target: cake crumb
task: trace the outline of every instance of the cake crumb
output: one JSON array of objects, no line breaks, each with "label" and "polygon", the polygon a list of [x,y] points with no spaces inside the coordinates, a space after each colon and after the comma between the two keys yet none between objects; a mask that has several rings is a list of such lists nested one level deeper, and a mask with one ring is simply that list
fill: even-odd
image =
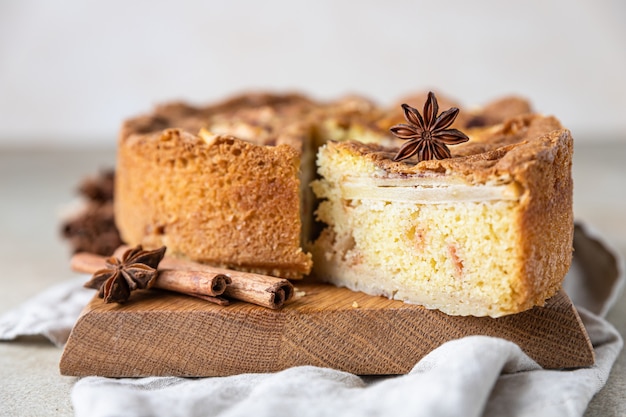
[{"label": "cake crumb", "polygon": [[359,302],[354,301],[352,304],[353,309],[354,308],[358,308],[360,307],[358,303]]}]

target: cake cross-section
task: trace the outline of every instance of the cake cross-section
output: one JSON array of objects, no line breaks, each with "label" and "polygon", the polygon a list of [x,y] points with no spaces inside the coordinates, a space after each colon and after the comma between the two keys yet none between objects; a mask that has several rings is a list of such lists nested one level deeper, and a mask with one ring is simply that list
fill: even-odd
[{"label": "cake cross-section", "polygon": [[326,281],[370,294],[380,295],[440,310],[452,315],[499,316],[520,312],[543,303],[558,291],[571,262],[573,230],[571,165],[573,144],[571,135],[555,118],[529,114],[512,118],[502,124],[469,130],[470,141],[454,147],[450,159],[393,161],[396,150],[354,141],[330,142],[319,150],[317,162],[320,179],[313,184],[315,194],[322,200],[317,211],[317,219],[326,225],[313,246],[313,252],[316,275]]}]

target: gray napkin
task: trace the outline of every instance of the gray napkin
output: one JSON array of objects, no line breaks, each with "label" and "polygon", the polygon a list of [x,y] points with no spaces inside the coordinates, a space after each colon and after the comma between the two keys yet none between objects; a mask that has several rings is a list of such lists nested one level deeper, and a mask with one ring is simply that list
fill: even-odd
[{"label": "gray napkin", "polygon": [[[603,317],[616,299],[624,282],[624,261],[592,232],[577,227],[575,235],[575,262],[566,279],[565,288],[577,307],[595,349],[597,363],[592,367],[573,370],[544,370],[512,343],[501,339],[482,336],[467,337],[444,344],[418,362],[409,374],[395,377],[364,378],[331,369],[306,366],[293,368],[273,374],[246,374],[228,377],[195,379],[167,377],[113,379],[89,376],[78,381],[72,390],[72,401],[77,416],[271,416],[376,416],[380,415],[417,416],[582,416],[590,400],[604,385],[623,344],[620,334]],[[0,318],[0,339],[11,339],[20,335],[43,334],[57,344],[64,342],[81,309],[93,294],[81,288],[84,277],[50,289]]]},{"label": "gray napkin", "polygon": [[12,340],[20,336],[43,335],[58,347],[62,347],[66,343],[70,333],[82,310],[94,296],[94,291],[82,287],[88,278],[82,276],[54,286],[33,297],[14,309],[7,312],[0,317],[0,340]]}]

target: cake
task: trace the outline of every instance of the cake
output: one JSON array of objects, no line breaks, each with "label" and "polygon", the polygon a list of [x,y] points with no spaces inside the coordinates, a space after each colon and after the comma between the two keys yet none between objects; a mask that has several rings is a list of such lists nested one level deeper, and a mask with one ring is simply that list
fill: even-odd
[{"label": "cake", "polygon": [[[130,245],[142,245],[148,249],[166,245],[169,255],[239,270],[260,273],[298,280],[312,271],[312,257],[306,249],[314,231],[313,214],[316,204],[310,185],[316,174],[315,157],[317,147],[331,138],[342,140],[357,133],[364,139],[366,132],[375,131],[374,124],[382,116],[382,110],[369,100],[356,95],[322,103],[298,94],[246,93],[213,105],[197,106],[176,102],[158,106],[152,113],[129,119],[123,124],[118,140],[117,169],[115,189],[115,217],[122,239]],[[370,140],[380,140],[379,133]]]},{"label": "cake", "polygon": [[317,159],[319,179],[313,183],[314,192],[322,201],[317,210],[317,218],[326,225],[312,248],[316,276],[328,282],[354,290],[423,305],[452,315],[499,316],[520,312],[543,303],[558,291],[571,262],[573,231],[571,164],[572,152],[572,136],[555,118],[525,112],[522,107],[512,106],[510,113],[519,114],[495,125],[488,125],[510,115],[494,115],[492,109],[465,119],[469,141],[453,147],[451,158],[439,160],[412,160],[394,161],[398,149],[353,141],[331,142],[320,148]]},{"label": "cake", "polygon": [[[516,313],[546,302],[560,287],[571,260],[573,230],[571,165],[572,137],[557,119],[533,113],[526,99],[511,96],[474,109],[465,109],[451,127],[462,129],[471,140],[453,147],[449,158],[438,160],[397,159],[398,149],[404,142],[389,133],[404,118],[400,106],[383,107],[359,95],[322,103],[297,94],[258,94],[245,94],[209,107],[175,103],[157,107],[152,113],[126,120],[119,135],[114,204],[116,224],[125,243],[152,248],[167,246],[170,255],[229,268],[295,279],[308,276],[358,291],[415,303],[456,315],[497,316]],[[416,106],[424,102],[426,95],[420,93],[402,100]],[[457,105],[452,100],[443,98],[444,105]]]},{"label": "cake", "polygon": [[303,204],[312,169],[308,169],[301,177],[301,166],[308,159],[312,165],[314,154],[309,152],[311,127],[307,117],[313,105],[311,101],[299,95],[246,94],[216,105],[197,108],[180,102],[159,107],[151,114],[131,119],[124,124],[119,137],[115,189],[115,218],[123,240],[130,245],[142,245],[147,248],[167,246],[169,255],[231,268],[289,278],[300,278],[310,272],[312,265],[311,255],[302,249],[303,219],[311,218],[311,203]]}]

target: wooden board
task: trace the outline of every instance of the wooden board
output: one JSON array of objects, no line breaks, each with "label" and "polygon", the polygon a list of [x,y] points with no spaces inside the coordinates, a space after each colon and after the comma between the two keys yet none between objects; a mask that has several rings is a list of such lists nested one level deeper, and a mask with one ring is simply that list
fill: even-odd
[{"label": "wooden board", "polygon": [[447,341],[470,335],[496,336],[515,342],[531,357],[546,368],[568,368],[589,366],[594,363],[594,352],[586,332],[574,307],[565,293],[561,292],[544,306],[516,315],[497,318],[455,317],[420,307],[331,286],[316,284],[298,284],[300,295],[278,312],[238,301],[225,308],[186,296],[158,290],[134,292],[128,305],[104,304],[100,298],[94,298],[82,313],[71,334],[60,363],[61,374],[80,376],[96,375],[112,377],[171,376],[223,376],[242,373],[272,372],[299,365],[312,365],[333,368],[361,375],[386,375],[407,373],[425,355]]}]

